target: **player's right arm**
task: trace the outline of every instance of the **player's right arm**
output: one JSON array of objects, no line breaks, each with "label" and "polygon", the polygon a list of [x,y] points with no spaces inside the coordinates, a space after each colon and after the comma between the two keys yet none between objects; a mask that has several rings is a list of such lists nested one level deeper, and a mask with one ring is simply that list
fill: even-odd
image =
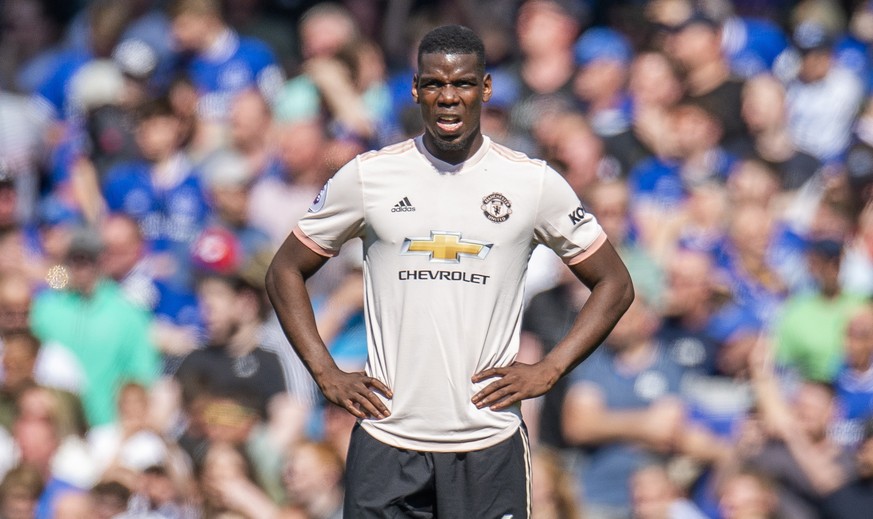
[{"label": "player's right arm", "polygon": [[376,389],[391,399],[392,393],[382,382],[363,373],[348,373],[339,369],[318,333],[310,297],[305,285],[306,280],[321,268],[328,258],[318,254],[302,243],[295,233],[291,233],[275,256],[267,272],[266,288],[285,334],[326,398],[361,419],[370,417],[385,418],[390,414],[386,406],[372,390]]}]

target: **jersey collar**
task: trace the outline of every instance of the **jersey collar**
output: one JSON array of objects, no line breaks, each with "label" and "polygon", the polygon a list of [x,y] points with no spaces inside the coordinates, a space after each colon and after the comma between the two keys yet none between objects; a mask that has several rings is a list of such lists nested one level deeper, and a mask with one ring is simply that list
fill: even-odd
[{"label": "jersey collar", "polygon": [[451,164],[441,160],[432,155],[426,148],[423,142],[423,134],[414,139],[415,144],[417,149],[424,157],[438,172],[455,174],[469,170],[479,163],[489,151],[491,146],[491,139],[487,136],[483,135],[483,142],[479,149],[467,160],[457,164]]}]

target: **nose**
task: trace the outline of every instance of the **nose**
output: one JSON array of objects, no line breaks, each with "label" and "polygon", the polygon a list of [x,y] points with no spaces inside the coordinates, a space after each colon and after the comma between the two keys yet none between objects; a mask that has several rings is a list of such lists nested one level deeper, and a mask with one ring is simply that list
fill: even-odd
[{"label": "nose", "polygon": [[440,94],[438,98],[438,102],[442,105],[451,105],[456,104],[459,100],[458,92],[455,86],[449,84],[445,86],[440,90]]}]

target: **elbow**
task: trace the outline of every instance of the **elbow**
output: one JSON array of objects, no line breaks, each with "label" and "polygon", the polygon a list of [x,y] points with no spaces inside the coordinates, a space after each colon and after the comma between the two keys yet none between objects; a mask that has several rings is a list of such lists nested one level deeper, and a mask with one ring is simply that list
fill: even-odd
[{"label": "elbow", "polygon": [[620,304],[623,312],[627,310],[635,299],[635,289],[632,280],[628,274],[624,285],[620,301]]},{"label": "elbow", "polygon": [[621,279],[614,292],[615,296],[615,303],[614,308],[619,311],[619,315],[623,315],[633,302],[636,296],[632,280],[629,274],[625,269],[625,274]]},{"label": "elbow", "polygon": [[274,298],[275,290],[277,284],[277,280],[276,265],[275,260],[269,264],[265,277],[265,288],[269,298],[272,300]]}]

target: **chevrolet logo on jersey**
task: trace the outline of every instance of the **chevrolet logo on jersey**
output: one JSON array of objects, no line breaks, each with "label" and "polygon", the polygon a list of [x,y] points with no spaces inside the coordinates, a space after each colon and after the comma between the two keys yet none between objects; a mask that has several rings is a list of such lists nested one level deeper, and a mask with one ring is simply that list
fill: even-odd
[{"label": "chevrolet logo on jersey", "polygon": [[401,255],[428,255],[431,262],[454,263],[459,263],[461,256],[482,259],[486,257],[493,244],[478,241],[461,239],[461,232],[431,231],[430,238],[406,238],[401,251]]}]

